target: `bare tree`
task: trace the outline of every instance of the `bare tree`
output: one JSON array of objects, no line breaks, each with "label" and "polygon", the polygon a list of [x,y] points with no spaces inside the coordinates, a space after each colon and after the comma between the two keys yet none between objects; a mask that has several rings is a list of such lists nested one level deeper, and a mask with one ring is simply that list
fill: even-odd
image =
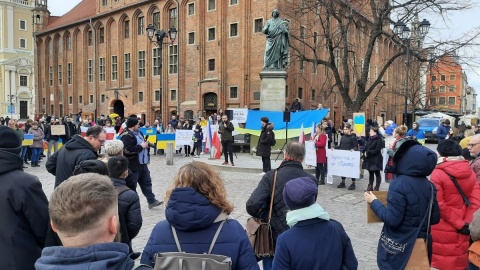
[{"label": "bare tree", "polygon": [[[290,20],[291,46],[291,62],[300,61],[302,66],[304,62],[327,69],[325,79],[329,83],[322,82],[325,91],[331,92],[335,90],[339,92],[346,107],[350,112],[359,111],[366,100],[369,96],[385,90],[389,84],[395,83],[394,77],[398,75],[399,67],[405,67],[406,47],[402,40],[393,34],[390,27],[394,22],[391,17],[396,17],[404,22],[413,20],[417,14],[424,12],[441,16],[445,16],[450,12],[471,8],[472,4],[469,0],[361,0],[357,1],[337,0],[304,0],[300,1],[281,1],[280,8],[283,15]],[[463,38],[456,40],[437,41],[430,49],[439,50],[446,53],[471,45],[480,32],[476,29]],[[410,54],[411,59],[416,59],[419,63],[427,61],[428,55],[424,50],[412,50]],[[420,42],[412,45],[424,45]],[[396,65],[395,71],[391,69]]]}]

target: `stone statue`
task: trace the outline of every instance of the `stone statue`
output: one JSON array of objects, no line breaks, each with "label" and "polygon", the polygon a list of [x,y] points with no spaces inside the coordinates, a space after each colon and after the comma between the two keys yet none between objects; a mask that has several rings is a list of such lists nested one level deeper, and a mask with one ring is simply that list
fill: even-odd
[{"label": "stone statue", "polygon": [[266,36],[266,49],[264,57],[264,70],[282,70],[286,68],[288,63],[289,45],[289,34],[287,25],[287,22],[280,19],[278,10],[274,9],[272,12],[272,18],[267,21],[262,31]]}]

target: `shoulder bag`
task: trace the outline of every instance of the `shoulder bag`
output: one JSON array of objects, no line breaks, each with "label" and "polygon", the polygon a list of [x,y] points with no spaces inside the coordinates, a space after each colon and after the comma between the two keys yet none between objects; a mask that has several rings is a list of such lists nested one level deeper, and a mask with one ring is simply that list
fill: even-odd
[{"label": "shoulder bag", "polygon": [[462,198],[466,206],[469,207],[471,204],[468,199],[466,195],[459,185],[457,180],[456,179],[456,178],[449,174],[447,174],[454,184]]},{"label": "shoulder bag", "polygon": [[428,222],[427,229],[426,239],[421,238],[417,238],[414,245],[412,252],[408,261],[404,269],[407,270],[430,270],[430,265],[428,257],[428,239],[430,227],[430,223],[433,201],[434,191],[432,185],[430,204],[429,202],[429,207],[418,229],[418,233],[419,233],[426,218],[428,217],[427,224]]},{"label": "shoulder bag", "polygon": [[274,255],[274,248],[272,230],[270,222],[271,222],[273,204],[275,192],[277,173],[277,168],[274,172],[274,178],[271,197],[270,201],[270,205],[268,219],[268,223],[259,218],[251,217],[247,220],[246,229],[247,235],[257,257],[270,257]]}]

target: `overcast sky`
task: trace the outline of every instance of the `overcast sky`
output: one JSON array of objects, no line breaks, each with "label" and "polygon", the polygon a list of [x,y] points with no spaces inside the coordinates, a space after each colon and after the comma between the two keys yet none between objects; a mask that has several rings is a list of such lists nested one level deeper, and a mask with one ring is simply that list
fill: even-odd
[{"label": "overcast sky", "polygon": [[[424,16],[420,15],[420,20],[426,19],[430,21],[432,25],[430,31],[427,36],[425,41],[427,44],[433,40],[443,40],[457,38],[469,33],[472,28],[480,27],[480,21],[478,17],[480,13],[480,7],[476,7],[471,10],[458,12],[450,15],[447,21],[444,20],[434,14],[427,14]],[[465,62],[476,62],[476,67],[473,68],[465,64],[462,65],[467,74],[469,85],[475,88],[478,94],[478,100],[480,101],[480,57],[471,58],[472,55],[480,55],[480,48],[474,49],[469,48],[459,52],[460,56],[469,56],[462,59]],[[52,15],[57,16],[63,15],[79,3],[82,0],[50,0],[48,2],[50,11]],[[480,102],[477,103],[477,107],[480,107]],[[476,42],[480,44],[480,39]]]}]

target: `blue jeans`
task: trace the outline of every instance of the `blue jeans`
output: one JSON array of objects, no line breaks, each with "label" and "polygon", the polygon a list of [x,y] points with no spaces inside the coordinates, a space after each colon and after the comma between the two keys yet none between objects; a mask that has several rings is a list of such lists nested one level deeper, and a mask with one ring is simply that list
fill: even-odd
[{"label": "blue jeans", "polygon": [[263,270],[270,270],[274,269],[272,267],[274,257],[273,256],[271,257],[266,257],[262,258]]},{"label": "blue jeans", "polygon": [[152,183],[151,179],[150,172],[147,165],[143,164],[140,164],[137,170],[133,172],[133,176],[135,180],[135,186],[136,188],[136,184],[140,185],[141,190],[143,194],[146,198],[148,203],[152,203],[156,201],[155,195],[152,191]]},{"label": "blue jeans", "polygon": [[23,161],[27,161],[26,159],[26,155],[28,147],[29,146],[22,146],[21,157]]},{"label": "blue jeans", "polygon": [[43,151],[43,148],[31,148],[32,152],[31,163],[34,164],[38,164],[39,162],[40,155]]},{"label": "blue jeans", "polygon": [[469,262],[469,266],[468,270],[479,270],[480,268]]}]

